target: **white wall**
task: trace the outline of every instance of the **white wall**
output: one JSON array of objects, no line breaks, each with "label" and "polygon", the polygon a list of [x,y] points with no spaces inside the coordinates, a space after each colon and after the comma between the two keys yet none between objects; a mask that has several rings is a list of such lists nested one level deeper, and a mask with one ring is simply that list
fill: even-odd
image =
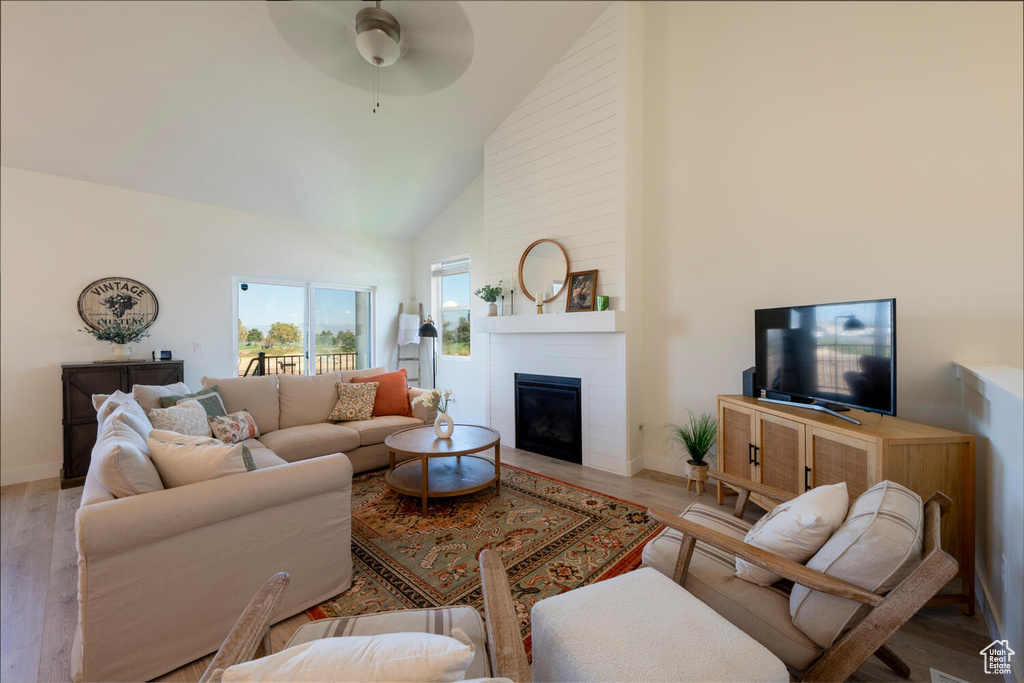
[{"label": "white wall", "polygon": [[[185,361],[185,383],[197,388],[201,376],[231,376],[234,371],[236,321],[232,319],[233,274],[377,287],[378,360],[394,367],[397,305],[410,288],[411,245],[406,242],[366,237],[297,222],[5,167],[0,170],[0,342],[3,352],[0,367],[0,476],[3,485],[58,475],[62,460],[60,362],[110,359],[110,348],[77,331],[83,325],[77,314],[77,297],[85,285],[103,276],[130,276],[150,286],[160,301],[160,313],[149,338],[134,346],[137,355],[148,359],[153,348],[168,348]],[[193,353],[195,340],[204,343],[204,353]]]},{"label": "white wall", "polygon": [[[486,284],[497,284],[498,278],[486,280],[486,247],[483,220],[484,213],[483,176],[479,175],[467,187],[420,235],[413,244],[414,286],[417,300],[407,300],[407,309],[415,311],[417,303],[422,302],[426,313],[431,313],[431,264],[453,256],[469,255],[471,262],[471,292]],[[437,386],[453,390],[455,401],[449,410],[457,423],[488,424],[486,417],[487,335],[472,334],[470,359],[438,355],[437,374]],[[421,386],[430,387],[430,344],[424,341],[421,345]],[[473,295],[471,307],[471,322],[487,315],[487,304]],[[440,331],[440,324],[435,312],[434,318]]]},{"label": "white wall", "polygon": [[[1024,372],[1020,368],[1001,365],[967,363],[957,369],[962,388],[962,428],[976,435],[977,509],[976,582],[980,588],[978,592],[993,639],[1007,639],[1011,643],[1024,643],[1024,595],[1020,589],[1024,584],[1024,535],[1021,531],[1021,521],[1024,516]],[[1011,660],[1017,682],[1024,680],[1019,654]],[[1008,682],[1014,679],[1008,674],[1005,678]]]},{"label": "white wall", "polygon": [[645,466],[675,472],[682,462],[655,431],[690,408],[712,411],[716,394],[741,392],[741,370],[753,364],[753,312],[755,308],[892,296],[898,299],[898,408],[900,417],[951,428],[959,427],[960,396],[951,361],[958,356],[1018,364],[1024,352],[1022,333],[1024,290],[1022,190],[1024,186],[1021,3],[687,3],[645,3],[643,279],[647,306],[643,321]]},{"label": "white wall", "polygon": [[[598,269],[597,294],[610,296],[612,308],[623,309],[625,266],[624,78],[625,40],[623,3],[615,3],[605,11],[487,140],[484,149],[485,201],[489,279],[513,280],[525,247],[540,238],[556,239],[568,252],[572,271]],[[516,314],[534,312],[516,284]],[[547,307],[554,312],[565,310],[565,291]]]}]

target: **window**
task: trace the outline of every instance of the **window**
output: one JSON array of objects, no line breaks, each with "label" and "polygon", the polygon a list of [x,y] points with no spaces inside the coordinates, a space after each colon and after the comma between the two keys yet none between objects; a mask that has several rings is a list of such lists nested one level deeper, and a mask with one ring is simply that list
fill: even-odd
[{"label": "window", "polygon": [[434,280],[434,310],[437,311],[440,324],[441,352],[442,356],[467,357],[471,356],[471,329],[470,308],[471,300],[470,259],[466,257],[459,257],[433,264],[432,269]]},{"label": "window", "polygon": [[365,369],[371,366],[372,344],[371,288],[346,288],[340,286],[267,280],[235,278],[235,305],[238,328],[238,376],[285,374],[320,374],[341,370]]}]

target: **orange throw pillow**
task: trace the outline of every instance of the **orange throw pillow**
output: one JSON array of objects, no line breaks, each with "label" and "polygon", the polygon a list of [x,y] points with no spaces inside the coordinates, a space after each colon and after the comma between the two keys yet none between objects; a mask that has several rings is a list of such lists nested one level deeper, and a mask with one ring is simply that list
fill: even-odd
[{"label": "orange throw pillow", "polygon": [[373,417],[391,415],[411,417],[412,413],[408,395],[408,382],[406,369],[399,369],[399,371],[363,377],[356,377],[352,379],[352,383],[379,382],[372,412]]}]

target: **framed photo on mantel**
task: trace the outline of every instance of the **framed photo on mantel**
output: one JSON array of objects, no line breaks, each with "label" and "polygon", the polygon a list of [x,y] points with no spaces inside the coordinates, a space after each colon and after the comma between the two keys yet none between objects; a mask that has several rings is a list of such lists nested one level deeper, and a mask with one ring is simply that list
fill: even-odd
[{"label": "framed photo on mantel", "polygon": [[593,311],[595,307],[597,270],[574,272],[570,274],[569,283],[569,293],[567,299],[566,312]]}]

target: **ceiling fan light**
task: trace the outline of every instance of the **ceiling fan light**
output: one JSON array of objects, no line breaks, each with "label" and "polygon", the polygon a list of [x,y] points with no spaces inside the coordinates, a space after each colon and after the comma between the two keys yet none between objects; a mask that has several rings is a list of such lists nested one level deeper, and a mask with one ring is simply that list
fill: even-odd
[{"label": "ceiling fan light", "polygon": [[377,66],[384,67],[394,64],[400,56],[400,45],[393,38],[382,30],[377,28],[371,28],[356,35],[356,45],[359,52],[368,62]]}]

